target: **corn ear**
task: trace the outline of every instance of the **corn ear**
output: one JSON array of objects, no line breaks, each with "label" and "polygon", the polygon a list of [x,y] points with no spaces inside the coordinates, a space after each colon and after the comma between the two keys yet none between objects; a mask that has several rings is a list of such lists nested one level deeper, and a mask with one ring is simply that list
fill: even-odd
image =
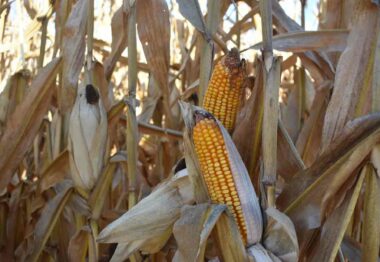
[{"label": "corn ear", "polygon": [[246,169],[228,133],[220,123],[209,113],[203,110],[196,110],[194,113],[194,125],[192,131],[192,136],[195,150],[201,171],[210,199],[214,202],[221,204],[226,204],[233,215],[238,226],[244,243],[247,247],[260,241],[262,233],[262,216],[260,206],[255,192]]},{"label": "corn ear", "polygon": [[104,156],[106,148],[107,134],[107,115],[105,109],[99,96],[98,90],[90,84],[86,86],[82,85],[79,86],[76,100],[70,116],[69,139],[70,166],[73,180],[76,186],[83,189],[91,190],[95,184],[102,170]]},{"label": "corn ear", "polygon": [[234,129],[237,114],[242,96],[243,88],[242,89],[245,73],[244,60],[240,60],[239,51],[235,48],[234,48],[216,64],[205,95],[203,105],[204,108],[215,116],[224,126],[230,133]]}]

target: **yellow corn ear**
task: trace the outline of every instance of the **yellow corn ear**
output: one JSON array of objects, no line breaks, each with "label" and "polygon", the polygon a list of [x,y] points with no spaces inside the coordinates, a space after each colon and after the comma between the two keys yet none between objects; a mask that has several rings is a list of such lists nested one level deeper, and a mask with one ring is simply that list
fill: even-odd
[{"label": "yellow corn ear", "polygon": [[226,204],[233,215],[240,231],[244,244],[247,244],[247,230],[241,203],[235,183],[227,153],[227,149],[221,132],[216,122],[210,114],[197,115],[196,123],[193,129],[193,139],[201,170],[210,198],[214,203]]},{"label": "yellow corn ear", "polygon": [[204,97],[203,106],[206,110],[214,115],[224,126],[230,133],[234,129],[237,112],[239,108],[242,97],[243,87],[242,89],[245,73],[244,60],[240,60],[239,51],[235,48],[234,48],[216,64],[214,70]]}]

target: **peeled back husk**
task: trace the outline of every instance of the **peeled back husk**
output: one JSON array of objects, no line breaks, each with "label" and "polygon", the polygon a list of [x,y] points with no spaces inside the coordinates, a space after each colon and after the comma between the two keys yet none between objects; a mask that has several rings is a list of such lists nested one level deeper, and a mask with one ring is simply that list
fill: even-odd
[{"label": "peeled back husk", "polygon": [[69,139],[70,165],[73,181],[76,186],[87,190],[91,190],[95,184],[102,170],[104,156],[106,148],[107,134],[107,115],[97,89],[91,85],[85,86],[83,83],[79,86],[76,100],[70,116]]}]

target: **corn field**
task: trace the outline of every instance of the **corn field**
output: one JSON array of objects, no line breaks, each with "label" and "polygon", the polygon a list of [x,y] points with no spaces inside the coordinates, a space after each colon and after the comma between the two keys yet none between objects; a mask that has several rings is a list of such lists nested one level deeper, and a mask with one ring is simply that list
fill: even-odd
[{"label": "corn field", "polygon": [[190,261],[261,262],[296,261],[379,262],[380,232],[380,4],[378,0],[155,0],[0,0],[0,261],[126,261],[137,262]]}]

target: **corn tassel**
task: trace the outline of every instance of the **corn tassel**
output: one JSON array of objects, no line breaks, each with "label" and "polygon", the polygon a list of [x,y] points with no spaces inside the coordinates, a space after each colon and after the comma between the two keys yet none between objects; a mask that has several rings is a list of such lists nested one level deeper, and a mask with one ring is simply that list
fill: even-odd
[{"label": "corn tassel", "polygon": [[230,133],[234,129],[237,112],[240,106],[240,102],[242,98],[244,75],[244,60],[240,60],[239,50],[233,48],[229,53],[218,62],[215,67],[206,92],[204,99],[203,107],[217,118]]},{"label": "corn tassel", "polygon": [[193,139],[196,153],[202,174],[210,199],[214,202],[227,205],[230,211],[234,217],[245,245],[251,245],[256,243],[260,240],[262,232],[262,223],[261,212],[257,197],[249,178],[248,174],[239,154],[231,141],[228,141],[229,135],[210,113],[202,111],[195,111],[194,115],[195,121],[195,125],[193,128]]}]

